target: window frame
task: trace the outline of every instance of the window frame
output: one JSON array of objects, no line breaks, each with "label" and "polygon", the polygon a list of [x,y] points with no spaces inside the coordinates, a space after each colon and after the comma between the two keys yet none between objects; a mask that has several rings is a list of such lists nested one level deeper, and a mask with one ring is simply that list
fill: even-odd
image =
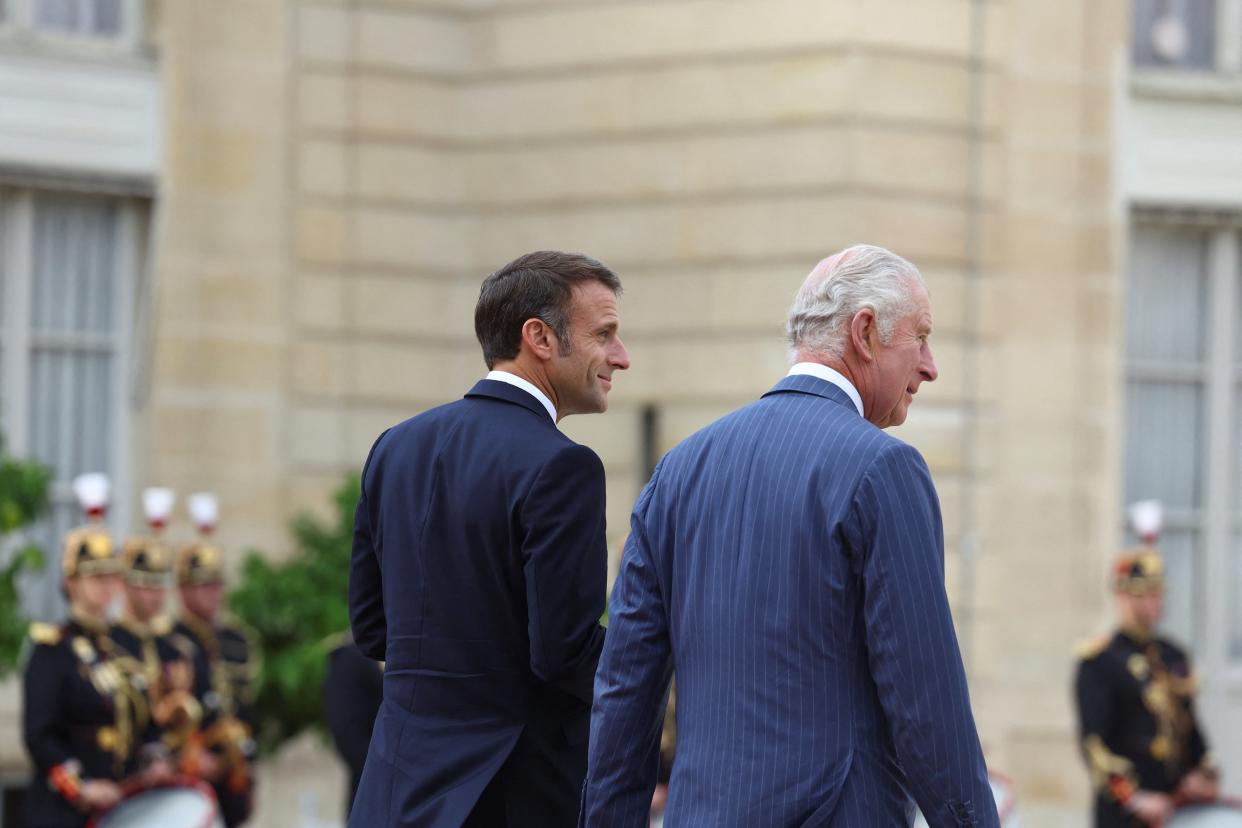
[{"label": "window frame", "polygon": [[59,52],[77,52],[85,54],[97,54],[126,53],[134,51],[140,43],[143,33],[142,0],[120,0],[121,27],[115,35],[90,33],[72,34],[62,32],[41,30],[34,25],[34,0],[6,0],[8,16],[0,21],[0,42],[13,41],[51,48]]},{"label": "window frame", "polygon": [[[31,450],[30,406],[32,353],[36,345],[78,347],[87,340],[91,350],[105,351],[113,357],[110,380],[113,391],[108,458],[112,490],[108,521],[113,533],[119,532],[129,512],[134,470],[133,457],[135,410],[134,379],[138,290],[143,282],[144,201],[131,196],[91,193],[83,194],[112,200],[116,206],[116,244],[113,253],[113,329],[109,335],[38,333],[32,331],[34,217],[37,194],[75,194],[74,189],[39,189],[0,185],[0,255],[4,256],[0,277],[3,299],[0,308],[0,371],[6,389],[20,389],[0,396],[0,427],[4,430],[6,451],[17,457],[29,457]],[[52,505],[72,504],[75,500],[70,480],[54,480],[49,493]],[[49,549],[48,565],[38,580],[53,578],[59,564],[58,549]]]},{"label": "window frame", "polygon": [[1143,227],[1168,228],[1181,226],[1206,233],[1206,266],[1205,345],[1201,371],[1162,371],[1156,363],[1133,360],[1124,348],[1124,380],[1184,381],[1201,384],[1204,396],[1201,426],[1202,440],[1199,471],[1202,496],[1196,513],[1170,512],[1166,521],[1169,528],[1190,529],[1198,536],[1195,583],[1192,587],[1192,605],[1197,609],[1192,622],[1195,638],[1193,642],[1201,669],[1223,677],[1230,693],[1242,688],[1242,654],[1232,654],[1233,623],[1231,599],[1242,600],[1242,596],[1231,596],[1233,558],[1242,553],[1235,540],[1242,536],[1242,509],[1237,489],[1242,486],[1236,442],[1241,435],[1235,434],[1242,404],[1242,365],[1238,358],[1238,342],[1242,337],[1242,319],[1235,319],[1242,289],[1242,213],[1180,210],[1138,206],[1132,213],[1130,235]]}]

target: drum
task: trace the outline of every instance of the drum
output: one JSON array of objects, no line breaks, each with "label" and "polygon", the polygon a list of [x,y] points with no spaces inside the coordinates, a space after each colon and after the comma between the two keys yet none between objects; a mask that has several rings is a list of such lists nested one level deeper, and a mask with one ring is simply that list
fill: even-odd
[{"label": "drum", "polygon": [[132,792],[119,803],[91,823],[92,828],[224,828],[213,792],[205,785],[195,782],[185,781],[177,784]]},{"label": "drum", "polygon": [[1166,823],[1166,828],[1242,828],[1242,807],[1234,803],[1216,803],[1186,806],[1178,809]]},{"label": "drum", "polygon": [[[1021,824],[1016,811],[1016,795],[1012,781],[1000,774],[989,774],[989,781],[999,814],[1002,828],[1021,828]],[[925,818],[921,813],[917,813],[913,824],[914,828],[928,828],[928,824]]]}]

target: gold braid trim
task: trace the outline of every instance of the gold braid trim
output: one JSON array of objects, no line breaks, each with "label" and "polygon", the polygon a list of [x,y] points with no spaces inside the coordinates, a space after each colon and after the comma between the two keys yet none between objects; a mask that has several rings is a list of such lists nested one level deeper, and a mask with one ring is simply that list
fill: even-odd
[{"label": "gold braid trim", "polygon": [[1098,793],[1106,793],[1123,805],[1137,789],[1137,782],[1134,776],[1132,763],[1108,750],[1099,736],[1092,733],[1084,739],[1083,746],[1092,777],[1093,784]]}]

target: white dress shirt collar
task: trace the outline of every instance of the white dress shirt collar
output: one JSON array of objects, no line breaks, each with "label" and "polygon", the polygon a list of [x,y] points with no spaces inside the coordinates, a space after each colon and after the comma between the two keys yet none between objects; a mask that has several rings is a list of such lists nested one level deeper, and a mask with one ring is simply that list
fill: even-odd
[{"label": "white dress shirt collar", "polygon": [[555,424],[557,420],[555,407],[549,398],[536,386],[525,379],[509,372],[492,370],[486,375],[486,379],[507,383],[528,393],[541,403]]},{"label": "white dress shirt collar", "polygon": [[811,375],[831,383],[841,389],[850,397],[860,416],[864,416],[863,404],[859,393],[853,384],[843,375],[837,371],[823,364],[810,362],[801,362],[792,366],[787,376],[802,375]]}]

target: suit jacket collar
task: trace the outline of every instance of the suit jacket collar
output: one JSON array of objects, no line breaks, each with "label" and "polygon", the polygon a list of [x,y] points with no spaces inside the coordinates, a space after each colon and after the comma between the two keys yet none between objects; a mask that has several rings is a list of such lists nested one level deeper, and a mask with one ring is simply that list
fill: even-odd
[{"label": "suit jacket collar", "polygon": [[771,395],[785,393],[802,393],[822,397],[846,408],[855,415],[858,413],[854,403],[845,391],[832,383],[820,378],[807,374],[799,374],[784,377],[762,396],[767,397]]},{"label": "suit jacket collar", "polygon": [[522,406],[536,414],[541,420],[550,424],[555,427],[542,403],[529,393],[515,386],[500,381],[483,379],[478,381],[466,395],[467,398],[480,397],[496,399]]}]

